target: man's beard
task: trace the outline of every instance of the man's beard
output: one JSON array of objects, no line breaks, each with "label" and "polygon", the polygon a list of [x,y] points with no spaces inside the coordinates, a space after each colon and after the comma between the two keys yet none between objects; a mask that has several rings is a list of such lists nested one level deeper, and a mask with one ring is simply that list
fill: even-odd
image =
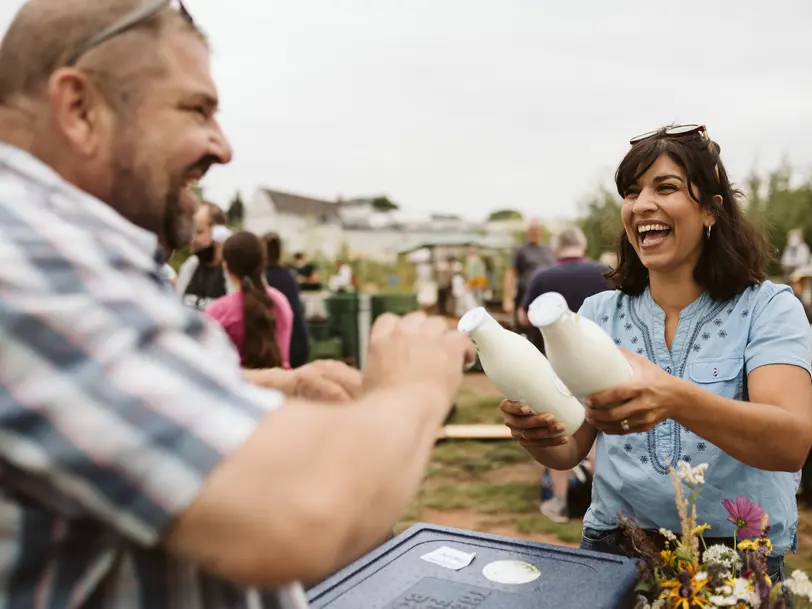
[{"label": "man's beard", "polygon": [[180,179],[172,180],[165,190],[157,187],[148,170],[138,171],[123,164],[117,164],[109,202],[120,214],[136,225],[155,234],[167,256],[173,250],[182,248],[188,245],[194,234],[193,214],[195,206],[194,195],[185,187]]}]

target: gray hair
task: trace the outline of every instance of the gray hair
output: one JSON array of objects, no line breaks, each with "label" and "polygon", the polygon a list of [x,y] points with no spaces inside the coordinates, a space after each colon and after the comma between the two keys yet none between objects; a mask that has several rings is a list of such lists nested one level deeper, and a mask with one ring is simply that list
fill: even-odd
[{"label": "gray hair", "polygon": [[582,230],[578,226],[572,225],[559,230],[552,236],[552,249],[557,253],[569,249],[578,249],[585,250],[587,246],[587,240]]}]

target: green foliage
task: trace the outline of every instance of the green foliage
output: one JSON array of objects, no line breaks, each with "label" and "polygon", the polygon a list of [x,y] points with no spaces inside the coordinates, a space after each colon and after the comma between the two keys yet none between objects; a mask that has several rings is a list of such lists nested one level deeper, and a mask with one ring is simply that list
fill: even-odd
[{"label": "green foliage", "polygon": [[587,239],[588,246],[587,254],[590,258],[597,259],[603,252],[610,251],[614,252],[616,239],[622,228],[621,211],[622,201],[615,195],[606,189],[602,190],[586,203],[586,214],[579,220],[579,224]]},{"label": "green foliage", "polygon": [[239,192],[237,192],[231,201],[227,210],[226,215],[229,226],[237,230],[241,229],[243,225],[244,213],[245,210],[243,201]]},{"label": "green foliage", "polygon": [[373,199],[372,204],[373,208],[377,211],[383,212],[395,210],[399,209],[398,205],[385,196],[381,196]]},{"label": "green foliage", "polygon": [[488,218],[488,221],[523,220],[523,216],[521,212],[515,210],[509,209],[501,209],[503,210],[498,210],[491,213]]}]

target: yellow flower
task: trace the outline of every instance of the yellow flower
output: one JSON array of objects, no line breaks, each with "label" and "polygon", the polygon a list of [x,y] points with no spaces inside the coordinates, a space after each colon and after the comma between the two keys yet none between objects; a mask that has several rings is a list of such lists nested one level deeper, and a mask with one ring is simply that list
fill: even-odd
[{"label": "yellow flower", "polygon": [[701,535],[706,531],[711,529],[712,528],[709,524],[705,523],[696,527],[692,532],[692,535]]},{"label": "yellow flower", "polygon": [[754,540],[743,540],[738,544],[737,548],[741,551],[749,551],[756,550],[758,546]]},{"label": "yellow flower", "polygon": [[676,557],[674,550],[662,550],[660,553],[661,558],[666,565],[670,567],[673,567]]},{"label": "yellow flower", "polygon": [[692,573],[692,580],[689,585],[690,594],[682,597],[683,583],[676,579],[668,580],[660,583],[665,589],[660,598],[667,601],[667,606],[672,609],[692,609],[711,606],[710,601],[700,594],[706,586],[709,580],[703,579],[698,581],[694,579],[696,568],[692,565],[693,569],[685,569]]}]

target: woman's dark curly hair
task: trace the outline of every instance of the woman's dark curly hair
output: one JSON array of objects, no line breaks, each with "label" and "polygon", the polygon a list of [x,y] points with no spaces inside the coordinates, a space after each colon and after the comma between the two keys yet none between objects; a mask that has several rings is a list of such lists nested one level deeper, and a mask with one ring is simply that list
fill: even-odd
[{"label": "woman's dark curly hair", "polygon": [[[721,148],[717,143],[705,138],[701,132],[677,136],[667,136],[665,126],[653,136],[634,144],[618,167],[615,177],[617,190],[621,198],[662,155],[666,155],[684,170],[688,181],[688,192],[697,204],[716,218],[710,237],[705,239],[700,258],[694,271],[694,279],[717,301],[729,300],[749,286],[761,283],[766,278],[765,269],[772,255],[772,251],[761,229],[750,222],[743,213],[740,203],[743,194],[732,186],[720,157]],[[649,284],[648,271],[638,257],[624,229],[617,239],[617,268],[606,275],[621,291],[629,295],[640,295]],[[722,198],[721,206],[714,198],[717,194]]]}]

